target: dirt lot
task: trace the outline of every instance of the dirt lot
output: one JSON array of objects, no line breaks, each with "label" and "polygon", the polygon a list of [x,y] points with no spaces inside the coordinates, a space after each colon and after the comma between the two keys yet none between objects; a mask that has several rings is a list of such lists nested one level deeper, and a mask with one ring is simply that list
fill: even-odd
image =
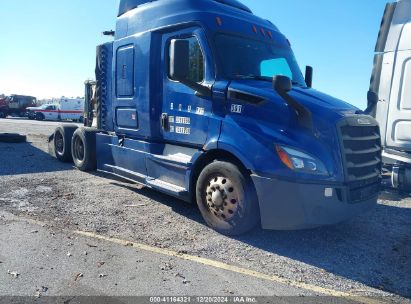
[{"label": "dirt lot", "polygon": [[[128,240],[164,249],[218,261],[296,282],[349,293],[353,295],[396,295],[396,303],[411,297],[411,199],[409,194],[401,194],[387,188],[382,192],[378,207],[370,213],[361,215],[343,224],[306,231],[290,232],[263,231],[259,229],[242,237],[231,238],[220,235],[206,227],[196,207],[146,188],[120,181],[98,173],[88,174],[77,171],[69,164],[63,164],[47,155],[46,134],[50,134],[56,124],[22,121],[0,120],[0,133],[17,131],[28,135],[29,143],[21,144],[0,144],[0,211],[45,222],[54,229],[75,230],[92,232],[100,235]],[[213,289],[216,295],[229,291],[230,287],[217,286]],[[289,295],[296,294],[291,289]],[[204,284],[213,284],[206,280]]]}]

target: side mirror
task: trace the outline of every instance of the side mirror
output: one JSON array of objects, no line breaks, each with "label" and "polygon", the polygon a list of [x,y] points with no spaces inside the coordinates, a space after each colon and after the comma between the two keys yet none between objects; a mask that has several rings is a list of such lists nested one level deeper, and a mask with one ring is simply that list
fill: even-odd
[{"label": "side mirror", "polygon": [[371,106],[375,106],[378,102],[379,98],[378,94],[372,91],[370,91],[367,93],[367,97],[368,105]]},{"label": "side mirror", "polygon": [[308,87],[311,88],[312,88],[313,76],[313,67],[309,66],[306,67],[305,77],[305,81]]},{"label": "side mirror", "polygon": [[291,79],[286,76],[285,76],[278,75],[273,77],[273,87],[275,91],[280,92],[288,92],[292,90],[292,83]]},{"label": "side mirror", "polygon": [[292,83],[291,79],[285,76],[278,75],[273,77],[273,87],[276,92],[282,97],[287,104],[295,110],[299,124],[303,127],[312,130],[313,128],[312,114],[309,109],[308,109],[301,104],[291,96],[287,93],[292,90]]},{"label": "side mirror", "polygon": [[378,105],[379,98],[378,94],[373,91],[369,90],[371,91],[368,91],[367,96],[368,105],[366,110],[364,111],[365,113],[374,117],[376,117],[377,103]]},{"label": "side mirror", "polygon": [[170,69],[169,74],[171,79],[183,82],[183,81],[187,79],[189,75],[189,41],[181,39],[172,39],[170,47]]}]

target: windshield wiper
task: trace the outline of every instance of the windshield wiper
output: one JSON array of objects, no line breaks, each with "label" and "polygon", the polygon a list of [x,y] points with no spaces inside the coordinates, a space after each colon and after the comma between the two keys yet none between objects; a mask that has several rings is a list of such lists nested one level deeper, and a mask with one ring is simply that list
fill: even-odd
[{"label": "windshield wiper", "polygon": [[[236,75],[236,78],[244,79],[255,80],[259,80],[272,82],[273,78],[268,76],[262,76],[250,74],[251,75]],[[293,86],[298,86],[302,87],[303,86],[301,83],[294,81],[292,83]]]},{"label": "windshield wiper", "polygon": [[236,78],[245,79],[256,80],[269,81],[271,82],[272,80],[273,79],[267,76],[261,76],[255,75],[249,74],[251,75],[236,75]]}]

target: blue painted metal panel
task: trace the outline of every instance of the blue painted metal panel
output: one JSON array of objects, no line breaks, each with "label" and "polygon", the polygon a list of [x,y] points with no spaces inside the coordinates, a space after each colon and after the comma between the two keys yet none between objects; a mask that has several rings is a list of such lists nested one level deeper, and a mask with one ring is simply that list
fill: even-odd
[{"label": "blue painted metal panel", "polygon": [[117,50],[116,71],[116,92],[118,97],[130,97],[134,95],[134,45],[128,45],[122,47]]},{"label": "blue painted metal panel", "polygon": [[117,108],[117,110],[116,114],[118,127],[124,129],[138,129],[139,124],[137,112],[135,108],[130,109],[126,108]]},{"label": "blue painted metal panel", "polygon": [[[153,121],[150,102],[155,103],[157,94],[151,90],[150,81],[151,74],[156,74],[157,70],[153,69],[150,64],[151,58],[151,37],[152,33],[148,32],[140,35],[137,35],[114,42],[114,53],[116,57],[114,63],[118,58],[118,50],[128,49],[127,62],[134,62],[134,67],[131,71],[127,70],[127,73],[132,73],[133,82],[130,84],[133,88],[133,96],[118,96],[113,92],[113,99],[112,112],[117,114],[117,109],[135,109],[137,115],[138,127],[133,128],[129,128],[122,126],[122,122],[117,121],[118,117],[115,117],[114,125],[116,133],[132,138],[139,139],[149,138],[154,132],[152,129]],[[122,72],[122,65],[113,64],[112,74],[113,80]],[[133,58],[128,57],[133,54]],[[132,47],[133,52],[129,51]]]}]

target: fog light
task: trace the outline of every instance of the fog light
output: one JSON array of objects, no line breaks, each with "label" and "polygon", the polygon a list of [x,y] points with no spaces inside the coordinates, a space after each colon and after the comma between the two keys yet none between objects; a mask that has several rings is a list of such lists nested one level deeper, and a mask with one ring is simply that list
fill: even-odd
[{"label": "fog light", "polygon": [[333,195],[333,188],[325,188],[325,194],[324,192],[325,197],[332,197]]}]

